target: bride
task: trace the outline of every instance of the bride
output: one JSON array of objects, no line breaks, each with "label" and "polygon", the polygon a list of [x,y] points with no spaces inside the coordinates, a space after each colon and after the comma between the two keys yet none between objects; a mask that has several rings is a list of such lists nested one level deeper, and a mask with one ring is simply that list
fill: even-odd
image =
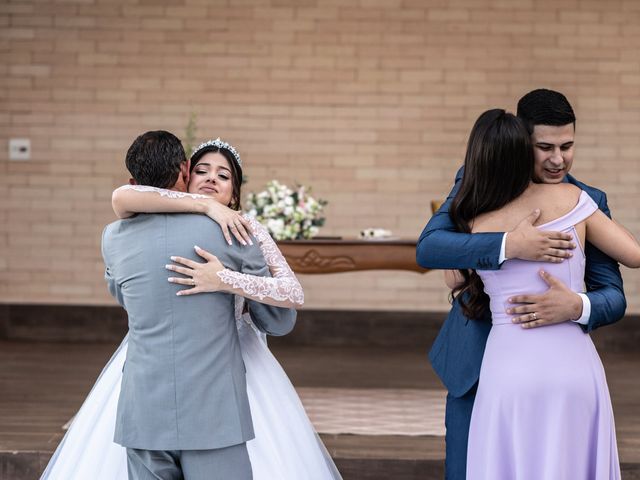
[{"label": "bride", "polygon": [[[310,422],[296,392],[282,368],[267,347],[266,336],[255,327],[244,307],[243,290],[233,272],[226,271],[215,256],[203,250],[196,250],[208,262],[199,264],[180,257],[172,258],[177,265],[167,265],[168,269],[184,275],[167,279],[182,285],[193,285],[196,278],[198,286],[179,292],[184,295],[224,290],[236,293],[235,314],[243,359],[246,367],[247,391],[256,438],[246,443],[255,480],[320,480],[341,479],[340,474]],[[104,368],[42,475],[40,480],[83,480],[89,478],[99,480],[127,480],[126,449],[113,442],[117,405],[128,340],[128,334]],[[202,143],[191,155],[189,195],[151,187],[126,185],[116,190],[113,196],[113,208],[121,219],[139,212],[185,212],[204,213],[217,220],[221,217],[220,202],[238,211],[242,173],[239,153],[230,145],[218,139]],[[226,208],[232,231],[242,242],[252,240],[241,232],[246,225],[257,241],[274,278],[258,278],[250,285],[251,295],[273,305],[300,306],[303,300],[302,289],[278,248],[264,227],[248,216],[230,215]],[[233,227],[233,219],[243,224]]]}]

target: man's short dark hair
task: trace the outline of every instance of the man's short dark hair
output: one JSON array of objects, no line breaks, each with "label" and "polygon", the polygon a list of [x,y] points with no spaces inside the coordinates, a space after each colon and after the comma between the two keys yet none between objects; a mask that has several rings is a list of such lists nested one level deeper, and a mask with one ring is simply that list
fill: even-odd
[{"label": "man's short dark hair", "polygon": [[536,89],[523,96],[519,101],[517,107],[517,116],[524,121],[526,127],[531,135],[536,125],[562,126],[572,124],[575,126],[576,118],[570,103],[562,93],[547,89]]},{"label": "man's short dark hair", "polygon": [[174,135],[166,131],[149,131],[137,137],[128,150],[126,157],[126,166],[136,183],[140,185],[146,185],[161,188],[170,188],[174,186],[178,178],[181,162],[186,161],[186,155],[180,140]]}]

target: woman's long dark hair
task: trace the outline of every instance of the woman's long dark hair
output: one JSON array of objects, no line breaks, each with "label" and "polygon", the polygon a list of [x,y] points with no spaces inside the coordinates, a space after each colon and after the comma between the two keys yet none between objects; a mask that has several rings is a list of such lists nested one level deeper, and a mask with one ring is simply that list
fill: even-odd
[{"label": "woman's long dark hair", "polygon": [[[475,123],[469,137],[465,159],[463,176],[460,187],[452,202],[449,213],[458,230],[462,232],[471,233],[474,219],[480,214],[499,209],[523,193],[531,181],[534,164],[533,150],[529,134],[523,122],[515,116],[500,109],[493,109],[482,113]],[[458,297],[464,313],[469,319],[481,318],[488,305],[488,297],[484,292],[482,281],[475,271],[461,270],[465,280],[462,285],[454,289],[453,295]]]}]

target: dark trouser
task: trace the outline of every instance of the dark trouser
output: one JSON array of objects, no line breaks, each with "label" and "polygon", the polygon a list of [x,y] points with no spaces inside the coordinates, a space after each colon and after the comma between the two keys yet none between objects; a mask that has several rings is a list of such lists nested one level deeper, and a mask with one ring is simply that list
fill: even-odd
[{"label": "dark trouser", "polygon": [[447,396],[445,421],[446,429],[446,443],[445,480],[465,480],[466,474],[467,445],[472,411],[477,389],[477,383],[468,393],[461,397],[454,397],[449,394]]},{"label": "dark trouser", "polygon": [[127,448],[128,480],[253,480],[252,472],[249,458],[245,443],[225,448],[209,450],[159,451],[151,450],[144,450]]}]

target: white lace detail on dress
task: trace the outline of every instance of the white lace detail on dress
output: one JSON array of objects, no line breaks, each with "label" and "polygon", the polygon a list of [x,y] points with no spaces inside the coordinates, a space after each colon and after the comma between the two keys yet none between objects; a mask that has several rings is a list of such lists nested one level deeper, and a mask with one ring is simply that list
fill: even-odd
[{"label": "white lace detail on dress", "polygon": [[268,297],[277,301],[289,301],[301,307],[304,303],[304,294],[301,286],[276,244],[267,231],[257,220],[245,214],[244,218],[249,222],[251,230],[258,242],[266,263],[270,267],[273,277],[260,277],[224,269],[217,273],[222,281],[233,288],[239,288],[249,295],[255,296],[261,300]]},{"label": "white lace detail on dress", "polygon": [[115,190],[133,190],[141,192],[154,192],[159,194],[160,196],[172,198],[180,198],[189,197],[194,199],[207,198],[211,198],[204,195],[198,194],[193,194],[185,192],[176,191],[160,188],[150,186],[140,185],[124,185]]},{"label": "white lace detail on dress", "polygon": [[258,329],[252,320],[250,315],[248,312],[244,313],[244,307],[246,302],[245,298],[239,295],[234,295],[235,303],[235,315],[236,327],[239,333],[241,334],[248,328],[254,332],[265,345],[267,345],[267,341],[266,334]]},{"label": "white lace detail on dress", "polygon": [[241,323],[242,318],[242,314],[244,306],[244,302],[245,302],[244,298],[238,295],[234,295],[234,303],[235,319],[237,324]]}]

